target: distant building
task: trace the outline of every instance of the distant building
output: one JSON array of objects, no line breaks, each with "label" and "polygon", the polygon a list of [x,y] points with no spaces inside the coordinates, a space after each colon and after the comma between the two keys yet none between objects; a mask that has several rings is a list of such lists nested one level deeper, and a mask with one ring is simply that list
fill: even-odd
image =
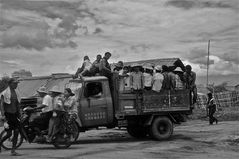
[{"label": "distant building", "polygon": [[23,69],[21,69],[21,70],[13,72],[11,76],[14,77],[21,78],[32,77],[32,73],[29,71],[27,71]]}]

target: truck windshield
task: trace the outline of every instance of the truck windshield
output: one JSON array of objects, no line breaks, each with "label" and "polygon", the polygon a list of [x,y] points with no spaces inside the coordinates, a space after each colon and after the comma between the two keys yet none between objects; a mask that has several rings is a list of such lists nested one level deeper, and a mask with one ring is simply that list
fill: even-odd
[{"label": "truck windshield", "polygon": [[82,87],[82,83],[78,82],[69,82],[71,83],[67,83],[65,86],[65,88],[70,88],[72,91],[76,96],[80,94],[79,93]]}]

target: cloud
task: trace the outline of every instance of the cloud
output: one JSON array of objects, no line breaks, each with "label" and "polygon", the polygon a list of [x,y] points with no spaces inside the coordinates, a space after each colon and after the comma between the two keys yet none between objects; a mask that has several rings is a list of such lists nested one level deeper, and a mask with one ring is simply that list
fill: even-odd
[{"label": "cloud", "polygon": [[[110,1],[106,0],[49,0],[45,1],[37,0],[5,0],[0,2],[4,9],[0,11],[3,15],[0,23],[0,53],[1,59],[12,52],[19,52],[10,58],[20,58],[20,63],[19,67],[24,67],[29,70],[29,68],[33,69],[33,74],[44,74],[52,72],[57,72],[73,70],[77,68],[82,61],[83,55],[88,55],[93,60],[98,53],[102,54],[107,51],[113,52],[110,62],[140,60],[145,59],[178,57],[183,59],[191,64],[196,68],[198,72],[203,72],[207,62],[207,41],[211,39],[210,62],[210,69],[220,74],[216,65],[222,63],[226,68],[221,68],[224,73],[236,72],[238,48],[238,40],[239,35],[238,28],[238,0],[199,0],[195,1],[191,0],[117,0]],[[38,61],[36,55],[41,55]],[[4,71],[9,69],[5,66]],[[3,70],[3,63],[0,69]],[[229,67],[231,71],[226,71]],[[40,66],[42,62],[44,67]],[[75,56],[76,52],[79,57]]]},{"label": "cloud", "polygon": [[184,9],[201,8],[221,8],[223,9],[232,8],[234,7],[229,4],[224,2],[218,2],[206,1],[202,1],[186,0],[171,0],[167,2],[166,1],[166,6],[171,6]]},{"label": "cloud", "polygon": [[46,47],[51,47],[51,41],[49,36],[46,30],[42,28],[36,28],[25,26],[13,26],[13,27],[4,32],[2,36],[2,47],[5,48],[20,47],[28,49],[32,49],[41,50]]},{"label": "cloud", "polygon": [[103,32],[103,30],[101,28],[97,27],[94,32],[94,34],[104,33]]},{"label": "cloud", "polygon": [[239,52],[237,51],[238,52],[224,53],[221,57],[224,61],[233,62],[231,63],[239,64]]},{"label": "cloud", "polygon": [[80,57],[79,55],[74,55],[70,57],[66,60],[71,61],[77,61],[81,58]]},{"label": "cloud", "polygon": [[62,34],[68,38],[76,35],[75,32],[78,28],[78,26],[76,22],[76,18],[73,16],[67,16],[65,17],[64,17],[60,23],[59,22],[58,27],[64,29],[61,31],[61,35]]},{"label": "cloud", "polygon": [[[201,68],[206,68],[207,62],[207,55],[208,55],[207,51],[199,48],[194,48],[188,53],[184,54],[184,56],[182,56],[190,62],[195,64],[199,64]],[[214,64],[214,60],[212,59],[209,60],[209,65],[210,65]]]}]

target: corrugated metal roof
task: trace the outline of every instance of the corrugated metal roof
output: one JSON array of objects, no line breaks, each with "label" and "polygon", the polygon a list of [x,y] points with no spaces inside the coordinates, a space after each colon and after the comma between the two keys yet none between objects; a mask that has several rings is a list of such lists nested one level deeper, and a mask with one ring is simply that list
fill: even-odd
[{"label": "corrugated metal roof", "polygon": [[64,88],[66,84],[67,83],[72,79],[72,75],[68,74],[63,74],[59,73],[61,74],[53,74],[50,76],[42,76],[30,77],[22,79],[21,79],[17,89],[18,89],[20,94],[21,98],[29,97],[35,95],[37,90],[42,86],[45,86],[48,92],[53,86],[58,85],[62,91],[63,92],[64,92]]},{"label": "corrugated metal roof", "polygon": [[21,97],[25,97],[34,96],[32,95],[36,94],[36,89],[37,91],[39,87],[46,85],[46,84],[51,78],[49,77],[47,78],[38,78],[40,79],[33,78],[32,80],[30,79],[24,80],[20,80],[20,83],[18,84],[18,88],[17,88],[19,91]]},{"label": "corrugated metal roof", "polygon": [[135,63],[140,64],[144,66],[145,65],[150,65],[154,66],[159,65],[173,66],[176,61],[181,59],[177,58],[164,58],[162,59],[156,59],[144,60],[136,61],[128,62],[124,62],[124,65],[131,65]]},{"label": "corrugated metal roof", "polygon": [[47,83],[45,86],[47,89],[48,92],[53,86],[58,86],[60,88],[61,92],[64,92],[65,86],[68,82],[69,84],[69,80],[73,79],[72,78],[66,77],[62,78],[54,78],[52,79],[48,82]]}]

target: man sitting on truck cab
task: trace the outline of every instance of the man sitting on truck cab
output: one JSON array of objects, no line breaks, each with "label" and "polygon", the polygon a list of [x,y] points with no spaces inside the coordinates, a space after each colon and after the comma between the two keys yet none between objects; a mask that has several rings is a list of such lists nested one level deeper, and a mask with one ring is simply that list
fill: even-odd
[{"label": "man sitting on truck cab", "polygon": [[99,53],[96,57],[96,59],[93,63],[90,69],[90,74],[93,76],[100,74],[99,73],[100,62],[102,58],[100,54]]},{"label": "man sitting on truck cab", "polygon": [[111,56],[111,53],[110,52],[106,52],[103,58],[101,59],[99,67],[100,75],[105,76],[109,79],[111,79],[112,74],[110,65],[108,61]]}]

